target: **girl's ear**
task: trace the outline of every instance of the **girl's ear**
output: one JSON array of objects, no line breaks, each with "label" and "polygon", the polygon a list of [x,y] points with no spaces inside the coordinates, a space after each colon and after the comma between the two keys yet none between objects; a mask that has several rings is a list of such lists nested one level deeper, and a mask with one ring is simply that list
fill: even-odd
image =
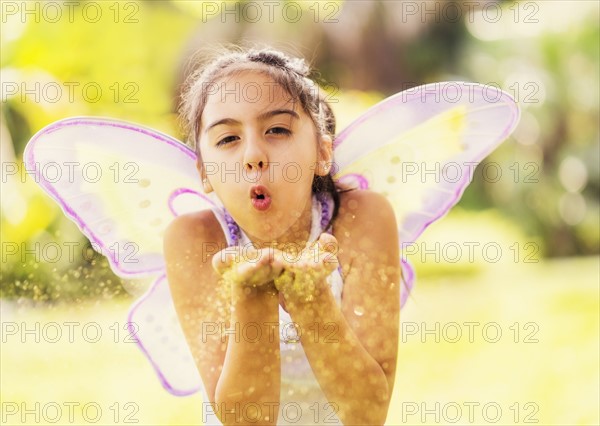
[{"label": "girl's ear", "polygon": [[315,173],[320,176],[325,176],[330,173],[333,165],[332,160],[333,160],[333,156],[332,139],[330,135],[321,135],[320,140],[318,153],[317,166],[315,170]]},{"label": "girl's ear", "polygon": [[196,161],[196,166],[198,170],[200,177],[202,181],[203,189],[205,193],[209,193],[213,191],[213,188],[209,181],[208,181],[205,170],[201,161],[201,160]]}]

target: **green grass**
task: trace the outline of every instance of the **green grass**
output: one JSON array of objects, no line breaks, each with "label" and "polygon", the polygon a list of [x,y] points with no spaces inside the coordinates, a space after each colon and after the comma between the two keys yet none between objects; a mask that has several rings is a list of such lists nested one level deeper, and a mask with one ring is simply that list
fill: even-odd
[{"label": "green grass", "polygon": [[[493,265],[478,274],[465,276],[452,274],[445,278],[432,276],[420,280],[402,315],[404,333],[401,337],[396,384],[387,424],[448,424],[456,418],[456,424],[496,424],[591,425],[599,423],[599,259],[595,257],[528,263]],[[172,396],[163,390],[151,367],[134,343],[126,343],[126,333],[123,329],[128,305],[111,302],[54,309],[19,307],[4,301],[2,308],[1,384],[2,424],[129,424],[154,425],[201,424],[201,399],[199,395],[182,398]],[[65,322],[98,323],[103,335],[95,344],[84,340],[81,326],[74,328],[73,344],[69,342]],[[35,334],[13,335],[8,333],[10,325],[33,330],[37,322],[41,334],[54,338],[52,322],[59,324],[63,334],[57,343],[37,342]],[[22,418],[22,409],[35,410],[35,403],[40,403],[39,420],[32,413]],[[437,323],[439,331],[421,336],[421,329],[434,330]],[[474,323],[471,342],[466,323]],[[497,329],[503,333],[497,342],[492,342]],[[73,419],[69,418],[69,403],[73,404]],[[61,414],[55,423],[48,422]],[[87,337],[94,337],[90,328]]]}]

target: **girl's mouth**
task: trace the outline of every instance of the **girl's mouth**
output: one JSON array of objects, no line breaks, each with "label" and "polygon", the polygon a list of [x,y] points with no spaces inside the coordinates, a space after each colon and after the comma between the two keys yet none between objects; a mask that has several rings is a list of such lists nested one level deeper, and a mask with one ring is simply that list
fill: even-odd
[{"label": "girl's mouth", "polygon": [[266,211],[270,207],[271,203],[271,198],[267,188],[261,185],[255,185],[250,190],[250,194],[251,200],[253,207],[260,211]]}]

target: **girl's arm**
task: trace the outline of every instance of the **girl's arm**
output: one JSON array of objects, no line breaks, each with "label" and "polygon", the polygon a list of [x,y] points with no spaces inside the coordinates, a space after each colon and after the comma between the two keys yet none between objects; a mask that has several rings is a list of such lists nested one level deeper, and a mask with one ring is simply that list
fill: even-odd
[{"label": "girl's arm", "polygon": [[[225,287],[220,275],[213,268],[211,264],[216,251],[226,245],[218,223],[210,211],[205,211],[192,215],[179,216],[167,229],[164,238],[164,252],[170,289],[179,320],[199,371],[209,400],[203,402],[202,415],[214,412],[223,424],[276,424],[279,400],[279,338],[278,327],[269,333],[265,328],[274,328],[267,323],[274,321],[277,325],[278,299],[254,289],[248,293]],[[267,419],[254,420],[252,413],[258,403],[263,416],[275,413]]]},{"label": "girl's arm", "polygon": [[307,302],[305,297],[293,298],[293,294],[286,295],[286,305],[291,316],[300,328],[302,345],[321,388],[344,424],[383,424],[386,418],[394,383],[397,356],[399,323],[399,285],[400,279],[398,234],[395,218],[391,207],[384,197],[367,191],[358,191],[345,198],[336,230],[337,235],[350,235],[341,247],[352,250],[350,270],[344,281],[342,307],[339,308],[325,279],[315,281],[314,299]]},{"label": "girl's arm", "polygon": [[229,283],[231,290],[231,318],[226,331],[228,344],[223,369],[216,388],[215,401],[221,412],[228,411],[220,417],[224,424],[246,424],[275,425],[279,409],[280,395],[280,362],[278,314],[279,299],[277,292],[272,284],[255,287],[241,286],[237,283]]}]

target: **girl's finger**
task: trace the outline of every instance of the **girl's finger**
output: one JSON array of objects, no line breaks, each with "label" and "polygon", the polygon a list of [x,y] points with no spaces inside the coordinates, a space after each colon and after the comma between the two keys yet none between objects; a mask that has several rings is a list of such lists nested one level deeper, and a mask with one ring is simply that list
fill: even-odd
[{"label": "girl's finger", "polygon": [[237,246],[232,246],[224,249],[218,252],[213,256],[212,260],[212,264],[213,268],[218,274],[223,275],[224,272],[229,269],[231,265],[236,259],[240,259],[240,248]]},{"label": "girl's finger", "polygon": [[286,269],[283,269],[279,275],[274,280],[274,284],[277,290],[279,291],[283,291],[287,288],[286,287],[292,284],[294,280],[294,274],[290,271]]}]

